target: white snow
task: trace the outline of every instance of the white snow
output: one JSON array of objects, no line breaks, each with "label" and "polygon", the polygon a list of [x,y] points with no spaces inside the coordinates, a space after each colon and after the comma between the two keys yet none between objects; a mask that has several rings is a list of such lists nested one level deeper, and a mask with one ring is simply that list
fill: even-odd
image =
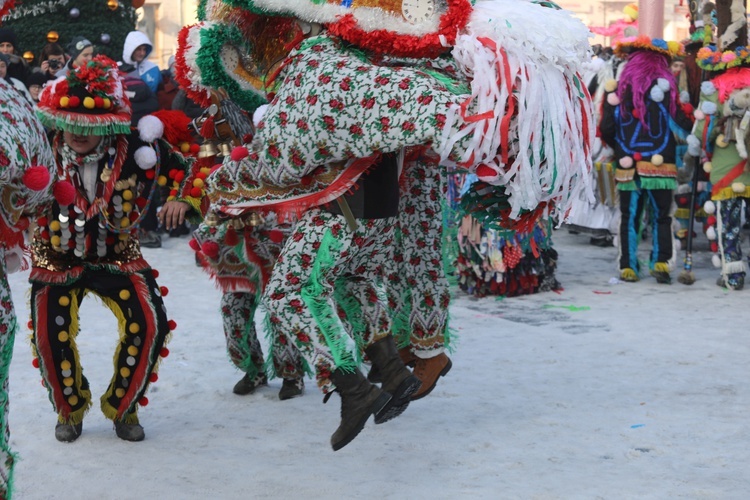
[{"label": "white snow", "polygon": [[[333,453],[328,441],[339,420],[339,396],[322,405],[322,396],[309,379],[305,396],[281,403],[277,397],[280,380],[246,398],[234,395],[231,387],[241,376],[227,359],[218,307],[220,294],[196,266],[185,239],[165,239],[163,249],[143,251],[171,292],[165,299],[169,314],[179,324],[146,406],[139,414],[147,435],[144,443],[121,442],[97,406],[111,374],[117,324],[109,311],[91,297],[83,302],[78,342],[96,403],[85,420],[83,434],[74,444],[61,444],[54,439],[55,416],[32,360],[25,327],[17,338],[11,370],[11,447],[20,455],[15,478],[17,500],[63,498],[98,499],[383,498],[501,498],[506,499],[670,498],[743,499],[750,495],[750,447],[749,290],[731,293],[717,286],[705,239],[698,241],[695,285],[658,285],[650,276],[637,283],[609,283],[616,274],[616,249],[589,246],[587,235],[572,236],[563,229],[553,234],[560,257],[558,275],[565,291],[502,300],[470,298],[457,291],[451,310],[453,324],[460,336],[453,358],[454,368],[427,398],[413,403],[400,418],[378,426],[370,422],[350,445]],[[28,321],[27,273],[10,275],[21,325]]]}]

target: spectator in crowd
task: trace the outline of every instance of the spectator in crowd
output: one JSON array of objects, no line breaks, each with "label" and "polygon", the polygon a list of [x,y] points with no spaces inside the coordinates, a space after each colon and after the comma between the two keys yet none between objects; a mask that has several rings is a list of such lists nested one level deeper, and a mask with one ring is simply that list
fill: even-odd
[{"label": "spectator in crowd", "polygon": [[174,56],[170,56],[168,63],[168,69],[161,71],[162,80],[157,91],[157,98],[159,105],[159,109],[172,109],[172,104],[179,89],[179,84],[174,79],[174,68],[175,60]]},{"label": "spectator in crowd", "polygon": [[72,40],[66,47],[66,52],[69,58],[67,64],[55,74],[57,77],[67,75],[70,70],[80,67],[92,60],[94,48],[92,42],[81,36],[75,36]]},{"label": "spectator in crowd", "polygon": [[57,72],[61,70],[67,63],[65,51],[62,46],[56,43],[47,43],[41,50],[39,58],[39,68],[48,80],[55,79]]},{"label": "spectator in crowd", "polygon": [[39,96],[43,88],[49,79],[48,78],[47,73],[37,70],[32,71],[27,79],[27,89],[32,101],[32,104],[36,105],[39,101]]},{"label": "spectator in crowd", "polygon": [[157,93],[159,85],[162,79],[161,72],[157,65],[147,59],[153,49],[153,45],[145,33],[138,31],[131,31],[127,36],[124,43],[122,60],[125,64],[134,66],[128,74],[131,76],[135,76],[143,80],[151,90],[153,94]]},{"label": "spectator in crowd", "polygon": [[27,99],[31,104],[32,98],[24,84],[16,78],[9,76],[8,71],[11,64],[9,56],[3,53],[0,53],[0,78],[5,80]]},{"label": "spectator in crowd", "polygon": [[27,63],[19,54],[17,37],[14,31],[9,28],[0,28],[0,53],[4,54],[8,56],[7,69],[7,75],[11,78],[15,78],[25,85],[27,77],[30,71]]}]

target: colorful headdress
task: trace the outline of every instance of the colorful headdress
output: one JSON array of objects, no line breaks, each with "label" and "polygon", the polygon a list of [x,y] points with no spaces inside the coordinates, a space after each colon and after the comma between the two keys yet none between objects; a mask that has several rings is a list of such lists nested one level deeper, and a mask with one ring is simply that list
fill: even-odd
[{"label": "colorful headdress", "polygon": [[116,63],[105,56],[101,55],[96,57],[84,66],[71,70],[67,76],[61,77],[47,85],[41,95],[37,113],[46,127],[78,134],[103,136],[129,133],[131,121],[131,104],[124,92]]},{"label": "colorful headdress", "polygon": [[750,46],[741,46],[733,50],[719,51],[715,45],[710,45],[700,49],[697,54],[696,59],[697,65],[702,69],[708,71],[721,71],[740,66],[750,64]]},{"label": "colorful headdress", "polygon": [[677,56],[685,56],[684,46],[680,42],[674,41],[667,41],[642,35],[635,37],[629,37],[621,39],[615,46],[614,50],[616,55],[623,58],[635,51],[640,50],[647,50],[659,53],[671,58]]}]

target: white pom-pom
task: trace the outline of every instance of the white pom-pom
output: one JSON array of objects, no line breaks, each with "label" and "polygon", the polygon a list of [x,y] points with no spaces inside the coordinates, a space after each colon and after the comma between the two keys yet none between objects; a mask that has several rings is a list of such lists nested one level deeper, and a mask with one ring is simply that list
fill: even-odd
[{"label": "white pom-pom", "polygon": [[155,151],[150,147],[146,146],[142,146],[136,150],[134,154],[134,158],[137,164],[141,169],[146,170],[153,168],[156,165],[157,159]]},{"label": "white pom-pom", "polygon": [[716,139],[715,141],[715,145],[720,148],[726,148],[729,144],[726,140],[724,134],[719,134]]},{"label": "white pom-pom", "polygon": [[622,168],[627,169],[633,167],[634,162],[633,158],[629,156],[625,156],[625,157],[620,158],[618,163]]},{"label": "white pom-pom", "polygon": [[712,170],[712,162],[708,161],[706,161],[703,165],[703,169],[705,173],[710,173]]},{"label": "white pom-pom", "polygon": [[709,81],[706,81],[701,84],[701,93],[707,96],[713,95],[716,91],[716,87],[713,83]]},{"label": "white pom-pom", "polygon": [[651,88],[650,93],[650,97],[653,102],[662,102],[664,99],[665,95],[664,91],[659,87],[661,86],[655,86]]},{"label": "white pom-pom", "polygon": [[658,78],[657,81],[657,86],[665,93],[669,91],[671,87],[670,83],[667,79],[663,78]]},{"label": "white pom-pom", "polygon": [[612,92],[617,88],[618,84],[617,80],[613,79],[610,79],[605,82],[604,86],[604,90],[607,92]]},{"label": "white pom-pom", "polygon": [[615,106],[619,105],[621,101],[620,100],[618,96],[614,93],[610,93],[607,97],[607,101],[611,106]]},{"label": "white pom-pom", "polygon": [[704,204],[703,208],[706,214],[710,215],[714,214],[716,209],[715,205],[711,200],[707,200]]},{"label": "white pom-pom", "polygon": [[717,107],[715,103],[708,101],[704,101],[701,105],[701,110],[707,115],[712,115],[716,113],[717,109]]},{"label": "white pom-pom", "polygon": [[263,118],[264,115],[268,108],[268,104],[265,104],[260,106],[254,111],[253,116],[253,124],[257,127],[260,122]]},{"label": "white pom-pom", "polygon": [[161,138],[164,132],[164,125],[162,121],[153,115],[146,115],[139,120],[137,126],[139,133],[140,139],[145,142],[152,142]]},{"label": "white pom-pom", "polygon": [[721,257],[717,254],[714,254],[712,257],[712,265],[717,269],[722,267]]},{"label": "white pom-pom", "polygon": [[735,182],[731,185],[733,193],[741,193],[745,192],[746,188],[745,184],[741,182]]},{"label": "white pom-pom", "polygon": [[691,192],[691,186],[688,184],[682,184],[678,185],[677,190],[676,189],[677,194],[686,194]]},{"label": "white pom-pom", "polygon": [[663,164],[664,160],[663,156],[659,154],[654,154],[651,159],[651,163],[655,166],[659,166]]},{"label": "white pom-pom", "polygon": [[685,90],[682,90],[679,95],[679,99],[681,103],[689,103],[690,101],[690,97],[689,93]]},{"label": "white pom-pom", "polygon": [[717,239],[717,235],[716,231],[713,226],[709,226],[706,231],[706,235],[707,239],[712,241]]},{"label": "white pom-pom", "polygon": [[693,114],[696,120],[701,120],[705,119],[705,114],[702,110],[698,109],[696,109]]}]

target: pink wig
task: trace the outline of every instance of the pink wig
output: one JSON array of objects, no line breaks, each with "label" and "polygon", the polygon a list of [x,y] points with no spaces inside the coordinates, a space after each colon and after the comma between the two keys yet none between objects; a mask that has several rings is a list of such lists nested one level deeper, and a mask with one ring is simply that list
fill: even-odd
[{"label": "pink wig", "polygon": [[643,125],[647,127],[646,118],[647,118],[646,97],[658,78],[664,78],[670,82],[670,89],[669,112],[671,116],[675,116],[677,97],[677,84],[674,77],[669,69],[669,61],[668,57],[660,53],[649,50],[637,50],[629,56],[620,78],[618,86],[617,94],[621,101],[620,110],[624,116],[627,112],[625,105],[625,96],[630,95],[634,109],[638,111],[639,119]]}]

